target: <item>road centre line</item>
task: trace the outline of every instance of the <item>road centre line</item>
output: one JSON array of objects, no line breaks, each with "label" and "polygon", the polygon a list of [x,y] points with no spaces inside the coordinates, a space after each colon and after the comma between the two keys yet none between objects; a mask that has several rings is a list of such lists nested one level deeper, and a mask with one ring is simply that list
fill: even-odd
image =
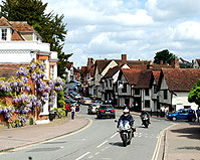
[{"label": "road centre line", "polygon": [[84,154],[75,160],[79,160],[86,156],[87,155],[91,153],[89,152],[88,152]]},{"label": "road centre line", "polygon": [[107,140],[105,141],[95,148],[99,148],[103,145],[109,141]]},{"label": "road centre line", "polygon": [[118,133],[116,133],[110,137],[111,139],[115,137]]}]

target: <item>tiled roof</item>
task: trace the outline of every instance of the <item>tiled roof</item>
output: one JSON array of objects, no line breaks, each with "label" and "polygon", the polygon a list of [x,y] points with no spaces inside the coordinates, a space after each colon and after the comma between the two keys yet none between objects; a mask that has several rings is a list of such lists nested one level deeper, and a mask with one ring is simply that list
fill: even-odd
[{"label": "tiled roof", "polygon": [[96,60],[96,65],[98,68],[99,73],[113,60],[109,60],[105,59],[103,60]]},{"label": "tiled roof", "polygon": [[11,40],[14,41],[24,41],[24,40],[19,33],[15,30],[13,31],[15,32],[13,32]]},{"label": "tiled roof", "polygon": [[16,22],[12,21],[10,22],[11,24],[17,31],[22,32],[37,32],[26,22]]},{"label": "tiled roof", "polygon": [[77,73],[79,73],[79,70],[77,68],[73,67],[73,71]]},{"label": "tiled roof", "polygon": [[4,17],[2,16],[0,19],[0,26],[6,26],[12,28],[13,32],[11,40],[14,41],[23,41],[25,40],[21,37],[20,32],[22,33],[23,32],[34,32],[38,35],[36,36],[41,38],[41,36],[26,22],[21,22],[9,21]]},{"label": "tiled roof", "polygon": [[16,71],[19,70],[20,67],[23,67],[29,65],[27,64],[0,64],[0,77],[5,77],[7,79],[12,76],[15,76],[16,75]]},{"label": "tiled roof", "polygon": [[197,62],[200,67],[200,59],[196,59]]},{"label": "tiled roof", "polygon": [[11,26],[11,25],[8,20],[4,17],[2,16],[0,19],[0,26]]},{"label": "tiled roof", "polygon": [[140,75],[137,83],[135,87],[133,88],[145,88],[143,89],[147,88],[150,88],[151,84],[153,79],[152,80],[153,76],[152,71],[149,70],[147,71],[148,70],[140,72]]},{"label": "tiled roof", "polygon": [[160,77],[161,71],[162,70],[157,70],[159,71],[152,71],[153,73],[153,75],[157,85],[158,85]]},{"label": "tiled roof", "polygon": [[140,74],[140,72],[143,70],[139,69],[122,69],[122,71],[126,79],[130,85],[136,85],[138,81]]},{"label": "tiled roof", "polygon": [[114,67],[109,69],[107,73],[106,73],[104,77],[101,78],[109,78],[113,76],[117,71],[120,71],[118,70],[122,67],[118,66],[116,66]]},{"label": "tiled roof", "polygon": [[190,91],[193,86],[200,78],[200,69],[163,69],[162,72],[164,76],[166,82],[168,86],[170,91],[186,91],[186,92]]},{"label": "tiled roof", "polygon": [[95,67],[94,64],[89,70],[91,71],[89,71],[92,78],[94,75]]}]

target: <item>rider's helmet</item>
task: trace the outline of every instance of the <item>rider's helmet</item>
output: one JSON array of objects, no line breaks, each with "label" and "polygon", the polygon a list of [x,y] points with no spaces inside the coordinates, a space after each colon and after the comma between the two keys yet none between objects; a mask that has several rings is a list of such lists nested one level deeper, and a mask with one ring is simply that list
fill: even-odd
[{"label": "rider's helmet", "polygon": [[129,114],[129,108],[128,110],[127,108],[123,110],[123,112],[124,116],[128,116]]}]

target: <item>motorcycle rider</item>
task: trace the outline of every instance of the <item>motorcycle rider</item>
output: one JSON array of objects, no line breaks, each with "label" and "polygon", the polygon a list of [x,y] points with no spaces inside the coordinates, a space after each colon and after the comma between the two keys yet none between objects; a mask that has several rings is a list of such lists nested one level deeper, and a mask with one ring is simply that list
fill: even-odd
[{"label": "motorcycle rider", "polygon": [[[131,130],[132,128],[134,132],[136,130],[133,128],[134,120],[132,115],[131,117],[131,115],[128,108],[125,108],[123,111],[123,113],[120,117],[118,121],[118,123],[117,127],[118,129],[121,120],[125,120],[129,121],[129,125],[131,126]],[[132,133],[133,135],[133,132]]]},{"label": "motorcycle rider", "polygon": [[[140,117],[144,116],[142,115],[147,115],[149,124],[151,124],[150,121],[150,116],[148,112],[147,113],[145,109],[142,109],[142,111]],[[143,123],[142,124],[143,126]]]}]

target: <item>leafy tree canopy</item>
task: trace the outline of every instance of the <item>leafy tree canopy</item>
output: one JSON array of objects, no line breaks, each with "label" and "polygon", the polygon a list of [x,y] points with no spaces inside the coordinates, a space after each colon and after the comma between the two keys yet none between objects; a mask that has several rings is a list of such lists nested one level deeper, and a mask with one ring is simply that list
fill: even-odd
[{"label": "leafy tree canopy", "polygon": [[167,49],[157,52],[155,57],[154,58],[154,63],[159,64],[160,64],[161,59],[165,65],[167,63],[170,64],[171,64],[172,59],[176,56],[172,53],[170,53],[168,49]]},{"label": "leafy tree canopy", "polygon": [[49,43],[50,45],[50,49],[53,51],[57,51],[58,53],[58,57],[59,61],[58,66],[58,76],[62,77],[63,79],[63,75],[67,66],[67,64],[68,58],[73,54],[69,54],[67,55],[62,52],[62,50],[64,45],[65,37],[67,33],[67,30],[65,29],[66,25],[62,22],[64,17],[64,15],[59,16],[58,14],[55,15],[52,10],[50,13],[45,13],[46,8],[48,4],[48,3],[43,4],[42,0],[2,0],[2,5],[0,5],[0,17],[3,16],[9,20],[10,21],[27,21],[27,23],[31,25],[41,36],[43,38],[43,42]]},{"label": "leafy tree canopy", "polygon": [[191,102],[195,102],[200,108],[200,81],[199,79],[197,83],[195,83],[195,84],[191,90],[188,96],[188,101]]}]

